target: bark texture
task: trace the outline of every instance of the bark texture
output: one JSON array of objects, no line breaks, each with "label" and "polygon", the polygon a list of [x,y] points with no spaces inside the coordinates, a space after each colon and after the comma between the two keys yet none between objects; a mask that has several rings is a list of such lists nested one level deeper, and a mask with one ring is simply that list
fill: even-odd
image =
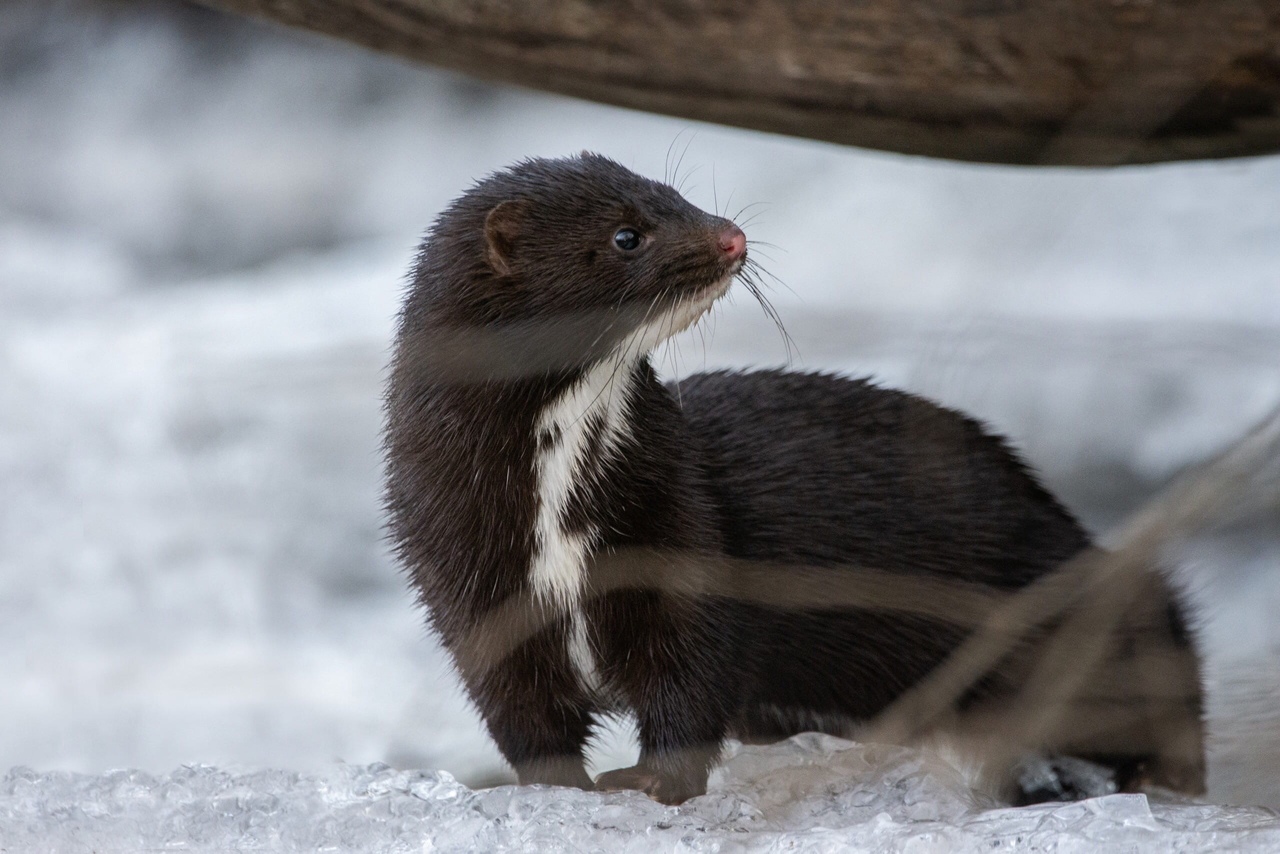
[{"label": "bark texture", "polygon": [[479,77],[659,113],[852,145],[963,160],[1023,164],[1102,165],[1262,154],[1280,150],[1280,0],[627,0],[208,0],[212,5],[289,24]]}]

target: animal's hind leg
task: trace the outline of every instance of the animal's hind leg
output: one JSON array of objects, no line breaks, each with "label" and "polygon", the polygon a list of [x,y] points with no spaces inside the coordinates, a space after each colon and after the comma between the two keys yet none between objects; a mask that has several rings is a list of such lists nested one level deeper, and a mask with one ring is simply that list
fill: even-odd
[{"label": "animal's hind leg", "polygon": [[1204,742],[1199,658],[1172,595],[1157,574],[1151,573],[1131,600],[1118,625],[1107,628],[1112,633],[1107,650],[1082,681],[1082,686],[1057,713],[1055,726],[1039,744],[1047,758],[1027,764],[1014,775],[1023,802],[1087,797],[1098,789],[1096,768],[1108,768],[1113,791],[1139,791],[1154,785],[1190,795],[1202,794],[1205,786]]},{"label": "animal's hind leg", "polygon": [[1012,769],[1009,782],[1012,792],[1010,799],[1016,807],[1055,801],[1074,801],[1111,794],[1121,790],[1120,779],[1132,770],[1070,756],[1046,756],[1032,755],[1020,760]]}]

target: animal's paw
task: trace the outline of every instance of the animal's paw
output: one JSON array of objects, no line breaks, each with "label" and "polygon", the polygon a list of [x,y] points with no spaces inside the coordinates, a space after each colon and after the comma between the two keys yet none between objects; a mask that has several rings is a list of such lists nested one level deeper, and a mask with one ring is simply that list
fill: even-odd
[{"label": "animal's paw", "polygon": [[1034,756],[1025,758],[1016,771],[1017,792],[1015,796],[1015,804],[1022,806],[1053,801],[1070,801],[1081,800],[1115,793],[1118,788],[1114,770],[1082,759],[1068,756]]},{"label": "animal's paw", "polygon": [[603,773],[597,777],[595,784],[596,791],[608,791],[637,790],[643,792],[656,801],[669,805],[678,805],[691,798],[705,793],[705,784],[701,786],[693,785],[686,781],[662,774],[652,769],[637,765]]},{"label": "animal's paw", "polygon": [[516,766],[517,775],[521,785],[531,785],[536,784],[568,787],[590,790],[594,787],[591,778],[587,775],[580,758],[574,757],[563,758],[552,757]]}]

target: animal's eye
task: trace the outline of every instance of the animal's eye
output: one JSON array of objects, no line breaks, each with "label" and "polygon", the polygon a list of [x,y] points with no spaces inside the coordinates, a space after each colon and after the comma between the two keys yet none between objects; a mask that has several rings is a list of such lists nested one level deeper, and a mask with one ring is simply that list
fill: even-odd
[{"label": "animal's eye", "polygon": [[633,229],[629,228],[622,228],[616,232],[613,238],[616,246],[620,249],[628,252],[633,251],[639,247],[641,243],[641,237],[639,233]]}]

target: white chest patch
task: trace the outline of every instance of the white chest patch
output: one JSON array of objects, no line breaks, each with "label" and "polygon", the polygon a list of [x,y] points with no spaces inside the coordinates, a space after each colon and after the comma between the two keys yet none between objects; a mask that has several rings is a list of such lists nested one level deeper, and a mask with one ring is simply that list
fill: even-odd
[{"label": "white chest patch", "polygon": [[536,426],[535,474],[537,501],[530,583],[536,596],[570,618],[566,652],[585,689],[601,696],[601,681],[587,623],[580,605],[585,585],[585,559],[598,542],[599,531],[590,525],[571,533],[563,523],[570,500],[579,488],[590,487],[629,436],[635,365],[659,343],[694,322],[728,286],[729,277],[698,300],[682,304],[641,326],[622,342],[611,358],[604,359],[541,411]]},{"label": "white chest patch", "polygon": [[633,366],[610,359],[601,362],[542,411],[537,427],[539,448],[535,460],[538,505],[535,523],[535,546],[531,570],[531,583],[536,594],[566,612],[574,608],[581,598],[585,560],[599,533],[591,528],[570,533],[564,529],[563,518],[571,498],[579,485],[591,483],[600,473],[589,468],[588,451],[594,441],[599,451],[590,457],[597,469],[615,452],[621,440],[627,436],[630,398],[632,392]]},{"label": "white chest patch", "polygon": [[588,469],[588,450],[597,442],[590,461],[599,470],[628,436],[635,367],[656,345],[695,322],[728,287],[732,274],[697,298],[676,306],[637,328],[619,345],[612,357],[601,361],[541,411],[536,427],[537,450],[534,464],[538,504],[535,522],[534,552],[531,569],[531,584],[536,595],[566,612],[574,610],[581,598],[586,557],[599,533],[591,529],[571,533],[565,530],[562,519],[577,486],[590,485],[600,472]]},{"label": "white chest patch", "polygon": [[585,583],[585,563],[590,550],[595,546],[599,532],[592,526],[572,532],[565,529],[564,516],[574,492],[583,485],[590,485],[628,432],[629,402],[632,391],[634,360],[608,359],[596,366],[542,411],[537,426],[538,450],[535,459],[537,506],[531,580],[535,594],[569,616],[570,627],[566,653],[584,688],[595,695],[601,692],[602,683],[580,603]]}]

